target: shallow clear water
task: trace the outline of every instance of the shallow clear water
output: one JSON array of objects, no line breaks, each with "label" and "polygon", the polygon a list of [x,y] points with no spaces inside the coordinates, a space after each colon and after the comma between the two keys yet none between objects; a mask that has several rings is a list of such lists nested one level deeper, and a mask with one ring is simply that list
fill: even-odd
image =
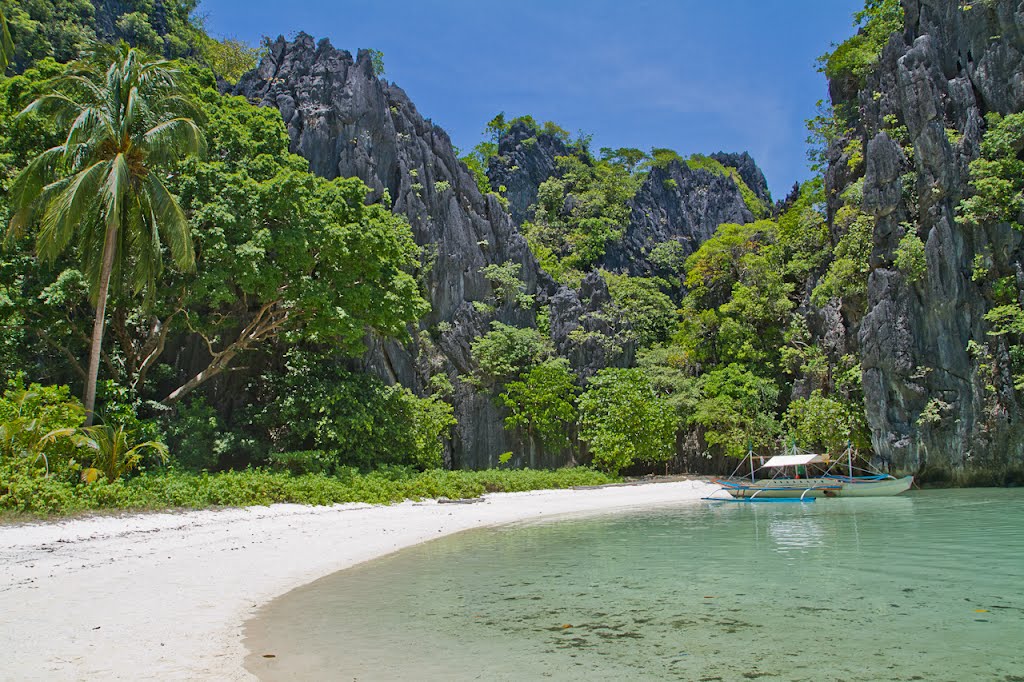
[{"label": "shallow clear water", "polygon": [[786,680],[1024,680],[1024,490],[982,489],[917,492],[895,498],[828,500],[810,504],[697,504],[473,531],[428,543],[325,578],[274,601],[247,628],[248,668],[266,680],[532,680],[621,680],[632,679],[735,680],[773,677]]}]

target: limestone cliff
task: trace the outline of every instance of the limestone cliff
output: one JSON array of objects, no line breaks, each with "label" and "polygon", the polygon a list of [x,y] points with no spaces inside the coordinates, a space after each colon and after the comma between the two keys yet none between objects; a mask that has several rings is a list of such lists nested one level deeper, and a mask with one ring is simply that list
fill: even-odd
[{"label": "limestone cliff", "polygon": [[[371,189],[370,201],[391,201],[393,210],[407,217],[424,254],[419,276],[432,309],[413,332],[409,344],[373,339],[363,366],[388,381],[402,384],[422,395],[430,393],[436,376],[444,374],[455,388],[451,399],[458,422],[446,461],[454,467],[494,467],[501,452],[516,452],[512,465],[559,466],[569,462],[568,453],[545,453],[521,434],[507,431],[493,392],[466,380],[476,369],[470,350],[471,342],[488,331],[492,321],[523,327],[537,325],[536,310],[548,305],[552,344],[584,379],[604,366],[629,366],[636,350],[630,342],[610,346],[599,341],[624,330],[610,327],[601,309],[609,303],[608,287],[600,276],[592,272],[577,291],[557,284],[538,266],[517,226],[529,218],[540,184],[560,171],[555,158],[581,152],[561,139],[517,122],[503,136],[488,172],[493,187],[504,187],[507,210],[495,194],[481,194],[474,178],[458,158],[446,132],[422,117],[402,89],[375,76],[369,54],[361,52],[357,57],[300,33],[294,41],[276,40],[256,70],[244,76],[234,90],[258,105],[278,108],[291,138],[291,149],[309,160],[312,171],[324,177],[359,176]],[[746,222],[753,218],[732,178],[676,162],[652,170],[632,202],[632,217],[621,242],[611,246],[603,266],[637,274],[651,274],[645,255],[660,241],[677,240],[691,253],[723,222]],[[487,265],[517,263],[526,293],[534,296],[534,306],[502,301],[482,271]],[[758,195],[769,199],[763,177],[749,155],[722,155],[722,162],[733,164]]]},{"label": "limestone cliff", "polygon": [[[858,90],[833,82],[833,102],[856,107],[865,160],[864,209],[875,217],[867,312],[859,331],[865,398],[874,449],[880,459],[901,471],[923,470],[969,482],[978,474],[996,474],[1024,462],[1024,434],[1021,405],[1010,377],[1007,343],[991,335],[983,316],[994,305],[988,287],[971,274],[979,257],[994,277],[1014,277],[1018,294],[1024,286],[1024,246],[1021,234],[1005,224],[974,227],[955,223],[956,206],[968,192],[968,163],[978,156],[986,112],[1011,113],[1024,109],[1024,1],[996,0],[968,5],[951,0],[904,0],[906,33],[892,36],[877,66]],[[914,230],[925,243],[927,273],[914,282],[894,266],[895,251],[904,233]],[[834,150],[827,179],[830,193],[843,190],[848,158]],[[968,352],[970,341],[984,350]]]},{"label": "limestone cliff", "polygon": [[689,255],[714,234],[721,223],[745,223],[753,220],[753,216],[745,204],[736,183],[730,177],[719,175],[703,169],[692,169],[685,163],[673,161],[666,166],[653,168],[632,201],[631,218],[621,241],[610,246],[604,260],[604,265],[610,269],[636,275],[650,274],[655,268],[648,258],[652,248],[662,242],[675,241],[683,245],[683,255]]},{"label": "limestone cliff", "polygon": [[[456,389],[452,398],[459,423],[449,455],[450,465],[468,467],[495,465],[499,454],[514,449],[514,435],[503,429],[503,415],[491,396],[458,379],[473,372],[470,342],[488,330],[491,319],[519,326],[535,325],[534,313],[510,303],[499,306],[493,314],[478,311],[473,302],[494,301],[494,291],[481,271],[487,264],[519,263],[526,290],[544,301],[552,283],[540,270],[510,217],[494,195],[481,195],[471,174],[458,159],[447,134],[420,115],[403,90],[376,77],[368,53],[361,52],[356,59],[322,39],[319,43],[302,33],[292,43],[278,38],[258,68],[241,79],[235,91],[257,104],[278,107],[288,128],[293,150],[309,160],[312,171],[325,177],[358,176],[372,188],[371,201],[389,195],[395,211],[408,217],[417,243],[424,247],[424,262],[419,275],[432,308],[409,344],[374,340],[365,366],[390,382],[398,382],[422,394],[427,393],[431,375],[447,374]],[[558,461],[533,462],[531,466],[562,464]]]}]

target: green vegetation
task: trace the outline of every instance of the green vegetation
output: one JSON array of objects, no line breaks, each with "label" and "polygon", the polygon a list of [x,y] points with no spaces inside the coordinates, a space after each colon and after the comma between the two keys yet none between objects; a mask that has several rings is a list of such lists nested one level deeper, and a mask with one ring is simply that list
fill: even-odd
[{"label": "green vegetation", "polygon": [[511,412],[504,422],[508,428],[523,428],[529,436],[536,438],[545,449],[554,452],[564,451],[572,446],[571,431],[578,419],[575,399],[579,390],[576,385],[576,377],[570,368],[568,361],[563,358],[555,358],[535,366],[523,374],[519,380],[507,383],[499,399]]},{"label": "green vegetation", "polygon": [[196,474],[177,471],[147,472],[131,479],[111,482],[100,480],[90,484],[71,483],[46,476],[26,462],[5,462],[0,462],[0,512],[42,515],[68,514],[96,510],[144,510],[262,505],[285,503],[324,505],[354,502],[388,504],[409,499],[439,498],[458,499],[474,498],[488,492],[520,492],[530,490],[606,484],[617,480],[600,472],[581,467],[551,471],[498,469],[481,471],[450,471],[434,470],[418,473],[406,468],[385,468],[363,475],[352,469],[344,469],[333,475],[317,474],[296,475],[259,469],[209,474]]},{"label": "green vegetation", "polygon": [[923,279],[927,271],[927,261],[925,251],[925,246],[913,226],[905,225],[907,229],[894,254],[894,263],[898,270],[903,273],[909,283],[917,282]]},{"label": "green vegetation", "polygon": [[490,332],[474,341],[471,347],[473,357],[477,363],[484,377],[497,382],[505,382],[516,378],[522,373],[528,370],[551,353],[550,342],[539,330],[532,328],[520,328],[494,321]]},{"label": "green vegetation", "polygon": [[534,254],[545,269],[557,279],[570,280],[594,266],[604,254],[608,244],[620,238],[628,222],[630,213],[628,202],[635,194],[642,181],[642,176],[630,173],[625,164],[606,160],[597,161],[587,156],[570,155],[557,157],[558,174],[541,183],[532,220],[524,223],[522,229]]},{"label": "green vegetation", "polygon": [[981,156],[970,163],[970,186],[974,194],[960,202],[958,222],[973,225],[982,225],[1004,222],[1019,230],[1024,230],[1024,161],[1021,156],[1024,149],[1024,112],[1001,117],[997,114],[990,114],[986,119],[988,126],[981,143]]},{"label": "green vegetation", "polygon": [[[739,189],[742,199],[756,220],[768,217],[771,209],[762,202],[741,177],[735,168],[727,167],[720,162],[710,157],[700,154],[695,154],[686,159],[685,163],[692,169],[698,170],[704,170],[719,176],[730,177]],[[660,164],[665,157],[664,154],[660,159],[651,152],[656,164]]]},{"label": "green vegetation", "polygon": [[14,57],[14,45],[11,37],[7,20],[2,8],[0,8],[0,73],[5,71]]},{"label": "green vegetation", "polygon": [[87,425],[92,423],[108,295],[112,278],[116,287],[124,280],[133,294],[145,293],[152,299],[162,267],[162,248],[165,244],[179,269],[192,270],[196,261],[186,217],[158,171],[202,150],[203,139],[195,122],[186,116],[193,109],[176,96],[181,89],[177,71],[164,61],[149,61],[137,50],[122,42],[114,51],[98,50],[92,61],[77,65],[51,84],[48,92],[31,102],[16,118],[34,115],[53,121],[64,142],[36,156],[16,177],[10,190],[14,210],[7,239],[11,242],[30,228],[37,228],[36,251],[51,264],[75,242],[95,310],[85,394]]},{"label": "green vegetation", "polygon": [[674,456],[677,419],[674,410],[664,396],[658,395],[643,370],[607,368],[600,371],[589,383],[587,389],[579,399],[580,421],[580,436],[589,446],[596,467],[614,474],[636,462],[654,463],[667,461]]},{"label": "green vegetation", "polygon": [[904,27],[904,14],[902,4],[897,0],[866,0],[865,8],[854,15],[854,26],[859,30],[855,35],[838,45],[830,52],[819,58],[821,69],[831,81],[853,78],[860,83],[877,61],[884,47],[892,33],[902,31]]},{"label": "green vegetation", "polygon": [[11,64],[17,72],[21,72],[47,57],[66,62],[82,58],[96,42],[114,43],[121,39],[150,53],[172,58],[183,57],[197,52],[196,46],[205,35],[200,27],[194,24],[191,17],[197,6],[197,0],[163,0],[157,7],[152,0],[122,0],[117,3],[118,14],[110,27],[96,20],[98,11],[92,3],[79,0],[5,0],[3,9],[6,14],[14,49]]},{"label": "green vegetation", "polygon": [[[576,320],[567,320],[546,288],[528,289],[521,258],[476,266],[489,284],[466,312],[479,337],[460,337],[462,320],[430,318],[422,292],[437,250],[417,248],[406,218],[392,213],[389,199],[367,204],[368,187],[356,178],[316,178],[305,160],[289,153],[289,136],[278,112],[217,91],[216,77],[233,82],[253,66],[261,51],[231,39],[214,40],[191,18],[193,0],[165,0],[160,21],[151,0],[124,0],[113,22],[96,20],[96,7],[76,0],[0,0],[13,41],[0,37],[0,54],[15,75],[0,80],[0,212],[11,224],[0,261],[0,404],[0,511],[47,514],[97,509],[191,507],[230,504],[371,502],[608,482],[623,469],[658,469],[682,453],[736,456],[773,450],[786,440],[835,453],[851,444],[869,449],[859,359],[822,338],[822,318],[836,313],[855,330],[866,310],[874,218],[861,210],[865,157],[854,106],[841,101],[809,123],[819,170],[831,162],[851,183],[830,197],[820,177],[803,184],[777,209],[759,200],[735,169],[700,153],[685,158],[672,149],[601,148],[551,122],[500,114],[487,123],[484,140],[463,158],[481,191],[507,203],[485,174],[513,124],[525,127],[524,146],[564,144],[554,175],[542,183],[522,230],[535,257],[554,279],[593,293]],[[676,165],[732,179],[755,222],[723,225],[692,254],[683,241],[643,244],[652,271],[630,275],[600,270],[605,255],[629,225],[632,199],[650,173],[661,173],[663,190],[677,192]],[[519,447],[579,458],[601,470],[445,472],[446,444],[456,424],[452,402],[474,389],[496,402]],[[980,159],[971,165],[973,195],[960,206],[965,224],[1021,223],[1024,119],[990,117]],[[994,387],[1006,348],[1018,388],[1024,386],[1024,318],[1011,269],[991,253],[973,264],[972,277],[997,305],[987,316],[992,342],[971,347],[986,382]],[[904,17],[896,0],[870,0],[856,18],[861,31],[822,61],[844,91],[861,82]],[[367,343],[408,342],[420,355],[391,376],[414,372],[427,398],[361,371]],[[910,223],[897,250],[886,255],[911,283],[927,274],[924,243]],[[459,200],[451,183],[412,172],[416,192]],[[940,423],[949,406],[933,400],[921,416],[924,427]],[[905,126],[891,115],[883,128],[911,154]],[[484,453],[506,465],[522,452]],[[369,51],[375,74],[384,74],[381,53]],[[96,44],[124,39],[115,52]]]}]

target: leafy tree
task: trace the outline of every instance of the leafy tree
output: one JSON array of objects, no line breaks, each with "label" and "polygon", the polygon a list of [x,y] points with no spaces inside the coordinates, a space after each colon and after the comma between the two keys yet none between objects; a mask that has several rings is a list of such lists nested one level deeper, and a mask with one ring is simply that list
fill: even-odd
[{"label": "leafy tree", "polygon": [[368,48],[367,51],[370,56],[374,74],[379,78],[385,76],[384,56],[382,51],[376,49]]},{"label": "leafy tree", "polygon": [[822,450],[832,455],[841,454],[851,444],[860,448],[870,447],[867,426],[862,407],[852,405],[845,401],[823,395],[820,390],[814,390],[808,398],[797,398],[790,403],[783,421],[801,447]]},{"label": "leafy tree", "polygon": [[632,174],[638,171],[641,163],[650,158],[648,154],[637,148],[619,148],[615,149],[604,147],[599,150],[601,157],[601,161],[620,165],[628,172]]},{"label": "leafy tree", "polygon": [[637,343],[639,347],[647,347],[667,340],[678,319],[676,308],[672,301],[661,289],[668,287],[668,283],[655,278],[635,277],[623,274],[603,272],[612,301],[611,310],[606,311],[615,321],[628,327],[631,336]]},{"label": "leafy tree", "polygon": [[120,15],[115,24],[116,30],[126,42],[133,46],[150,53],[159,53],[163,46],[161,38],[157,32],[150,23],[148,15],[143,12],[131,12]]},{"label": "leafy tree", "polygon": [[927,271],[927,261],[925,251],[925,245],[912,226],[907,226],[906,232],[902,238],[894,254],[894,264],[904,275],[908,282],[916,282],[922,279]]},{"label": "leafy tree", "polygon": [[646,168],[665,168],[673,162],[681,164],[686,162],[675,150],[664,148],[652,148],[649,155],[649,159],[646,163]]},{"label": "leafy tree", "polygon": [[473,357],[484,375],[495,381],[504,382],[515,378],[542,360],[551,353],[551,341],[534,328],[521,328],[493,321],[491,331],[473,341],[471,347]]},{"label": "leafy tree", "polygon": [[84,57],[97,42],[127,41],[133,46],[167,57],[183,57],[195,54],[203,36],[202,26],[192,22],[197,0],[163,0],[157,7],[152,0],[119,0],[115,2],[89,2],[85,0],[7,0],[7,17],[14,44],[14,53],[11,62],[15,70],[21,72],[49,56],[61,62],[69,62]]},{"label": "leafy tree", "polygon": [[240,77],[256,67],[261,50],[250,46],[240,40],[229,38],[218,40],[205,36],[201,43],[201,54],[204,60],[216,74],[231,84],[237,83]]},{"label": "leafy tree", "polygon": [[767,449],[773,446],[779,431],[779,426],[775,416],[780,392],[774,381],[756,375],[738,364],[733,363],[709,372],[700,378],[701,397],[691,418],[691,422],[704,428],[704,440],[711,447],[718,447],[727,455],[741,457],[752,447],[756,449]]},{"label": "leafy tree", "polygon": [[[361,352],[367,329],[385,336],[405,338],[408,324],[428,309],[409,270],[417,264],[418,251],[407,222],[380,204],[366,205],[367,187],[357,179],[326,180],[312,175],[305,160],[288,152],[288,137],[278,112],[217,93],[209,73],[196,72],[210,153],[208,159],[191,158],[179,165],[173,183],[189,221],[198,254],[195,274],[171,274],[150,307],[139,312],[129,301],[118,300],[111,320],[121,357],[125,384],[145,393],[152,371],[163,375],[159,397],[172,404],[237,365],[242,358],[272,346],[275,342],[328,344],[341,354]],[[164,348],[182,334],[190,335],[207,349],[208,362],[192,374],[168,376],[159,366]]]},{"label": "leafy tree", "polygon": [[667,461],[674,455],[678,420],[672,407],[664,397],[655,393],[649,379],[642,369],[605,368],[592,378],[579,400],[580,418],[580,437],[589,444],[595,466],[613,474],[637,461],[652,463]]},{"label": "leafy tree", "polygon": [[566,273],[590,268],[602,257],[608,244],[620,238],[630,218],[629,202],[639,187],[642,178],[630,174],[624,166],[606,161],[595,161],[588,156],[570,155],[556,158],[559,173],[540,184],[532,221],[525,222],[522,229],[535,256],[552,275],[563,280]]},{"label": "leafy tree", "polygon": [[1018,302],[996,306],[985,315],[985,320],[991,324],[992,328],[989,332],[990,336],[1005,337],[1011,341],[1008,348],[1009,352],[1014,383],[1014,387],[1018,390],[1024,390],[1024,310]]},{"label": "leafy tree", "polygon": [[744,258],[747,254],[755,253],[765,246],[766,238],[774,238],[775,224],[766,220],[744,225],[724,224],[719,226],[714,236],[687,258],[685,286],[689,289],[691,302],[702,308],[714,308],[728,301],[734,285],[742,279]]},{"label": "leafy tree", "polygon": [[570,432],[577,420],[575,397],[579,390],[575,383],[575,376],[565,358],[555,358],[538,364],[524,373],[520,379],[507,384],[503,393],[499,396],[501,401],[512,413],[505,420],[505,428],[523,428],[530,436],[538,439],[544,449],[553,452],[565,451],[571,444]]},{"label": "leafy tree", "polygon": [[832,51],[819,58],[820,69],[831,80],[839,80],[845,78],[853,78],[860,83],[878,59],[882,50],[892,33],[902,31],[904,27],[904,13],[902,4],[897,0],[866,0],[864,9],[854,14],[854,25],[859,31],[853,36],[835,47]]},{"label": "leafy tree", "polygon": [[849,206],[844,206],[836,214],[835,225],[843,232],[834,250],[833,258],[820,282],[813,292],[811,301],[818,306],[823,306],[831,299],[842,299],[845,307],[862,312],[866,310],[866,299],[874,223],[873,217],[859,210]]},{"label": "leafy tree", "polygon": [[779,244],[786,250],[786,274],[800,280],[806,280],[823,266],[828,258],[830,249],[828,225],[826,219],[824,183],[819,176],[801,185],[795,201],[777,220]]},{"label": "leafy tree", "polygon": [[443,444],[454,422],[451,406],[435,398],[418,398],[401,386],[388,386],[373,376],[348,372],[316,353],[294,350],[289,353],[287,372],[269,377],[264,388],[274,396],[258,413],[254,421],[265,427],[275,451],[317,450],[329,453],[336,466],[346,465],[368,470],[384,465],[410,465],[425,469],[440,467]]},{"label": "leafy tree", "polygon": [[161,241],[165,242],[178,267],[186,271],[195,265],[191,237],[184,213],[160,177],[159,169],[201,149],[202,135],[193,120],[184,115],[192,110],[180,97],[179,73],[169,62],[148,60],[136,50],[122,43],[114,52],[101,50],[96,62],[79,64],[55,82],[53,92],[36,99],[22,112],[53,116],[59,125],[67,126],[67,140],[34,158],[13,183],[11,192],[16,210],[9,230],[12,236],[38,224],[37,248],[41,256],[52,261],[75,241],[91,286],[91,298],[96,307],[84,404],[91,424],[108,295],[112,278],[117,288],[124,270],[134,292],[151,291],[162,269]]},{"label": "leafy tree", "polygon": [[522,307],[530,307],[533,303],[533,296],[526,294],[526,285],[521,278],[522,264],[510,260],[500,264],[491,264],[481,268],[480,272],[488,279],[494,290],[497,301],[504,303],[513,303]]}]

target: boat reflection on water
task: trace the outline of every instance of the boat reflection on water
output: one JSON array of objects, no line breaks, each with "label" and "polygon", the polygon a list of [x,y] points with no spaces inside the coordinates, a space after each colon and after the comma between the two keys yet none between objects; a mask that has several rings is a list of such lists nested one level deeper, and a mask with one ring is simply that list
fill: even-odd
[{"label": "boat reflection on water", "polygon": [[[716,513],[748,516],[753,537],[749,538],[756,545],[782,554],[803,553],[836,549],[855,551],[860,549],[861,539],[859,522],[885,517],[887,523],[897,523],[901,520],[908,521],[914,510],[914,496],[831,501],[829,505],[728,505],[715,507]],[[833,539],[844,537],[844,548],[834,547]]]},{"label": "boat reflection on water", "polygon": [[811,518],[796,518],[794,519],[777,519],[769,522],[767,533],[769,539],[775,544],[778,551],[786,552],[795,550],[802,551],[823,546],[828,533],[818,520]]}]

